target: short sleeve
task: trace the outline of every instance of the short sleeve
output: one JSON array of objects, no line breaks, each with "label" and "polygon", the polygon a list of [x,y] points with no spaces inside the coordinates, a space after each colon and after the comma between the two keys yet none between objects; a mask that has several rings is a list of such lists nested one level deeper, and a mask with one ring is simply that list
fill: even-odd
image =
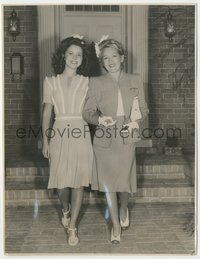
[{"label": "short sleeve", "polygon": [[44,80],[43,87],[43,103],[48,103],[53,105],[52,100],[52,92],[53,88],[48,77],[47,76]]}]

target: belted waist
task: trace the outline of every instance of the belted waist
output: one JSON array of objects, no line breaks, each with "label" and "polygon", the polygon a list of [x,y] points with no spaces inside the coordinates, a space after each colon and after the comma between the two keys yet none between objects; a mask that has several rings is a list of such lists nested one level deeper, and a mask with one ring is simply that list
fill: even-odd
[{"label": "belted waist", "polygon": [[55,118],[55,120],[76,120],[77,119],[78,120],[83,119],[82,116],[78,115],[77,116],[75,115],[57,115]]}]

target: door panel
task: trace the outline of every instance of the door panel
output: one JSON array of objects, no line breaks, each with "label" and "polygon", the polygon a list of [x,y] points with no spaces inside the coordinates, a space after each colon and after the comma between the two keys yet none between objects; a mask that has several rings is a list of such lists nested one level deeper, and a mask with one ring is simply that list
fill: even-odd
[{"label": "door panel", "polygon": [[102,36],[107,34],[111,37],[116,39],[121,42],[124,42],[123,38],[122,29],[122,19],[121,8],[119,12],[93,12],[95,11],[87,12],[73,12],[65,11],[64,6],[60,6],[60,34],[61,40],[73,34],[78,34],[83,35],[85,39],[91,41],[98,42]]}]

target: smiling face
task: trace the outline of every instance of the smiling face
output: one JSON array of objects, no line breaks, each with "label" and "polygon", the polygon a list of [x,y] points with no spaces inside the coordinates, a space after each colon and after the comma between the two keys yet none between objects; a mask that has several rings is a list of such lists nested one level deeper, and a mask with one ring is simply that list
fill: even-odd
[{"label": "smiling face", "polygon": [[71,69],[73,70],[77,70],[77,68],[81,65],[83,58],[83,51],[81,47],[75,45],[71,45],[66,51],[65,54],[65,58],[66,66]]},{"label": "smiling face", "polygon": [[109,73],[115,73],[121,70],[121,64],[122,64],[124,60],[124,56],[119,54],[117,49],[113,47],[107,47],[102,50],[102,61],[105,68]]}]

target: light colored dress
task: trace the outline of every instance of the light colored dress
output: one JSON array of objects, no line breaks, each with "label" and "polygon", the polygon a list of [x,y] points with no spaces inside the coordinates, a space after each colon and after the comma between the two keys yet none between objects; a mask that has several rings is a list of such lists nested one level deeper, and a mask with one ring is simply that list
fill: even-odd
[{"label": "light colored dress", "polygon": [[46,77],[44,81],[44,86],[43,103],[51,103],[54,107],[55,117],[55,121],[53,125],[53,129],[46,130],[46,134],[50,135],[50,155],[49,164],[50,168],[48,188],[56,188],[61,189],[66,187],[77,188],[90,185],[91,179],[93,157],[93,153],[90,134],[88,124],[82,119],[82,109],[84,101],[88,88],[88,78],[81,75],[74,76],[70,85],[61,85],[60,74],[55,77]]}]

